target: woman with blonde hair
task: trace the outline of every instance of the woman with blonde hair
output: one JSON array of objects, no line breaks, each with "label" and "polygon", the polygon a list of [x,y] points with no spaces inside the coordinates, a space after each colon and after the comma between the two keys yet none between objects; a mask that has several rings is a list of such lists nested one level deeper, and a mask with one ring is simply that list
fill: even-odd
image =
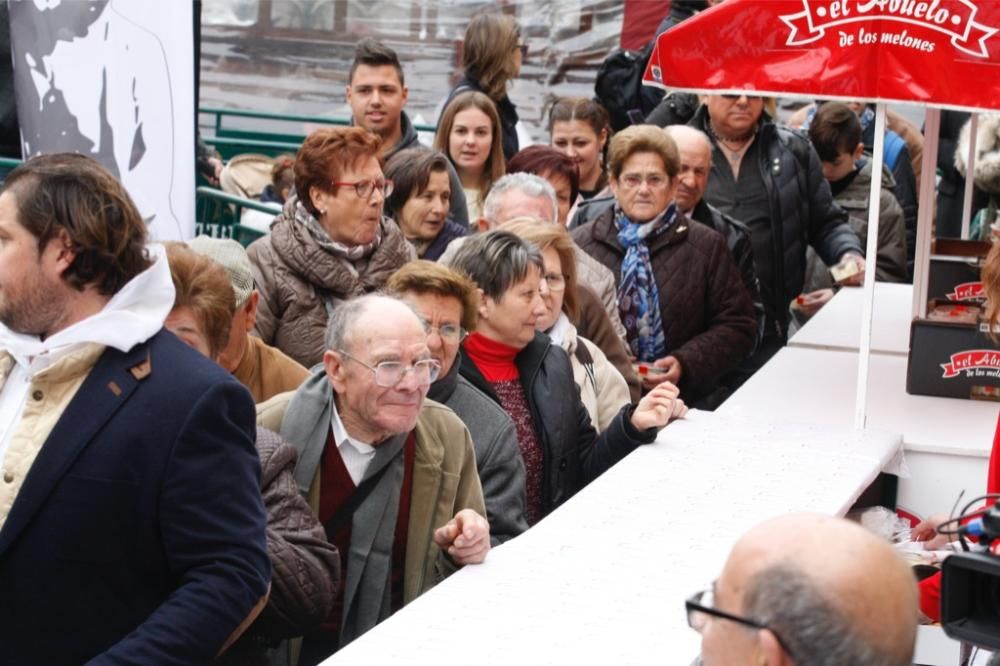
[{"label": "woman with blonde hair", "polygon": [[516,218],[499,227],[535,245],[541,253],[545,271],[542,277],[549,288],[541,295],[547,312],[536,320],[536,330],[547,333],[554,343],[564,349],[570,358],[575,382],[580,391],[581,399],[597,431],[602,433],[609,427],[623,406],[631,402],[627,382],[596,344],[578,335],[574,321],[578,321],[577,284],[575,252],[572,240],[564,227],[545,223],[529,218]]},{"label": "woman with blonde hair", "polygon": [[483,92],[467,91],[456,96],[443,110],[433,147],[442,152],[448,157],[459,176],[467,203],[469,224],[473,226],[481,216],[483,204],[493,183],[505,174],[505,163],[501,141],[500,118],[492,101]]},{"label": "woman with blonde hair", "polygon": [[[445,102],[446,108],[459,93],[472,90],[484,93],[496,106],[500,119],[503,159],[509,159],[519,150],[518,127],[519,119],[515,105],[508,99],[507,91],[509,83],[519,75],[524,58],[527,54],[527,46],[522,42],[520,28],[513,16],[497,13],[487,13],[476,16],[468,25],[463,42],[463,58],[464,76],[452,90]],[[441,133],[444,117],[443,113],[436,132]]]}]

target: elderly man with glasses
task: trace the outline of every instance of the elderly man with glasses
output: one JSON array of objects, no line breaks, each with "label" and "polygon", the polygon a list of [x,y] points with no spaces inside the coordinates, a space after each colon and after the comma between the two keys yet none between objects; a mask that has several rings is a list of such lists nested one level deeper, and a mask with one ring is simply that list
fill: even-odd
[{"label": "elderly man with glasses", "polygon": [[490,547],[489,530],[472,442],[467,429],[450,409],[424,399],[441,366],[432,356],[424,323],[405,303],[384,296],[368,295],[344,303],[331,314],[323,362],[294,394],[283,394],[259,406],[259,423],[278,432],[300,451],[295,478],[342,557],[342,580],[335,609],[319,631],[304,638],[302,664],[318,663],[465,564],[483,562]]},{"label": "elderly man with glasses", "polygon": [[686,602],[689,625],[703,636],[701,662],[704,666],[772,665],[842,666],[848,664],[890,666],[909,666],[912,662],[917,622],[917,583],[908,566],[889,544],[852,522],[823,515],[793,514],[766,521],[746,533],[733,548],[720,576],[710,589],[697,593]]}]

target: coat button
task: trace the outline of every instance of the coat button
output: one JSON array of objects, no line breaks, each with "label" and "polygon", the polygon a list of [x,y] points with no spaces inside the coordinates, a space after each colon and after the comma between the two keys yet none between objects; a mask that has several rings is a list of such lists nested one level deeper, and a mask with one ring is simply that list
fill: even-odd
[{"label": "coat button", "polygon": [[42,391],[40,390],[35,390],[32,394],[32,398],[36,401],[40,401],[43,399],[44,395]]},{"label": "coat button", "polygon": [[568,467],[568,463],[566,459],[562,459],[560,462],[559,466],[559,470],[561,471],[565,471]]},{"label": "coat button", "polygon": [[3,479],[5,483],[9,484],[13,482],[14,478],[13,474],[9,472],[5,472],[3,476]]}]

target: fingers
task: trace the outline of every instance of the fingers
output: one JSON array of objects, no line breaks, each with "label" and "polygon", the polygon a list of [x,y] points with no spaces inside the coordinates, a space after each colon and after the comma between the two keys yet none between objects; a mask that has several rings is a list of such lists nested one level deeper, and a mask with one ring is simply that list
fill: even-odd
[{"label": "fingers", "polygon": [[484,560],[490,548],[489,533],[489,525],[487,520],[471,509],[465,509],[458,512],[455,517],[444,526],[435,531],[435,543],[450,556],[455,563],[460,565],[480,563]]}]

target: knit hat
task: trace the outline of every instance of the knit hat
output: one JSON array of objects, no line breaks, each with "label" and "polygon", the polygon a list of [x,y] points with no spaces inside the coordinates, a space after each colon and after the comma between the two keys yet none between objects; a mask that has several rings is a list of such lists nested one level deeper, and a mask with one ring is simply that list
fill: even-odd
[{"label": "knit hat", "polygon": [[201,235],[188,242],[188,246],[194,251],[211,259],[225,268],[230,280],[234,293],[237,308],[243,307],[255,287],[251,269],[251,264],[245,248],[237,241],[227,238],[215,238],[205,235]]}]

